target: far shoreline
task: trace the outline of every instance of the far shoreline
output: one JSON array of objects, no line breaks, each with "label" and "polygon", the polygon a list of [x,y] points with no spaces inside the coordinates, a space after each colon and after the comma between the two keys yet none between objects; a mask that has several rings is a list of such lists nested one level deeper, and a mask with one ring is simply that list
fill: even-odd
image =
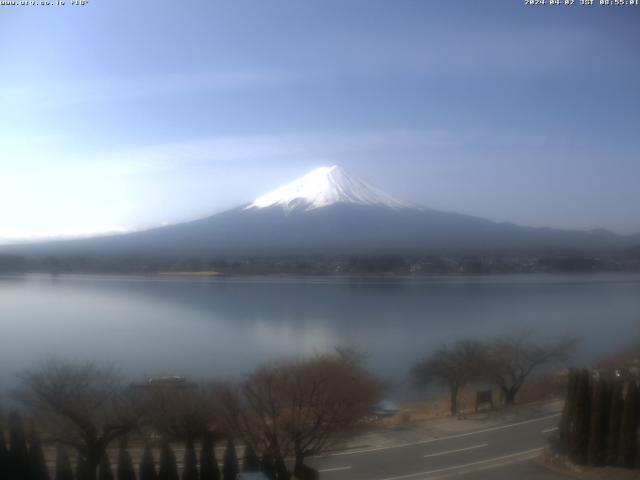
[{"label": "far shoreline", "polygon": [[251,272],[229,273],[214,271],[172,271],[150,272],[138,271],[120,272],[95,270],[97,271],[59,271],[55,272],[47,271],[0,271],[0,277],[22,277],[32,275],[36,276],[59,277],[113,277],[146,279],[150,280],[157,279],[236,279],[299,279],[303,281],[307,279],[373,280],[377,279],[386,280],[432,280],[489,279],[510,278],[514,279],[533,276],[542,276],[550,278],[571,277],[589,278],[604,275],[618,275],[622,277],[640,277],[640,271],[630,270],[615,271],[610,270],[592,271],[553,271],[507,272],[463,273],[421,273],[407,274],[385,273],[317,273],[281,272]]},{"label": "far shoreline", "polygon": [[[156,276],[181,277],[207,277],[205,278],[214,277],[227,277],[232,275],[216,271],[162,271],[150,274]],[[135,275],[137,273],[132,273]]]}]

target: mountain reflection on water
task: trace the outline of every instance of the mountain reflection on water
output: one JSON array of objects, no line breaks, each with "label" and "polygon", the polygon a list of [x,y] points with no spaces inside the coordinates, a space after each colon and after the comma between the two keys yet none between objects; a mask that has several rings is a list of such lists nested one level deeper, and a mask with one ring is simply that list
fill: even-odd
[{"label": "mountain reflection on water", "polygon": [[331,350],[334,346],[352,346],[368,354],[369,367],[396,386],[405,383],[412,362],[444,342],[467,337],[480,338],[531,328],[541,339],[569,332],[583,337],[578,358],[586,361],[620,348],[640,334],[640,275],[597,274],[591,275],[534,275],[402,278],[267,277],[227,278],[156,278],[109,276],[38,275],[0,276],[0,383],[13,383],[14,374],[49,356],[114,362],[131,375],[174,373],[225,378],[237,377],[264,361]]}]

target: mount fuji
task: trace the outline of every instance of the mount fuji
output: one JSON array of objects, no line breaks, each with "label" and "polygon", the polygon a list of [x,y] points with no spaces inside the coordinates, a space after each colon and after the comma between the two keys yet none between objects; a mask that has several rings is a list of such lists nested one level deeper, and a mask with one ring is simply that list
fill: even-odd
[{"label": "mount fuji", "polygon": [[329,206],[335,204],[348,204],[387,207],[396,209],[403,208],[410,208],[411,205],[395,198],[359,179],[352,176],[339,166],[332,166],[319,168],[300,178],[280,188],[260,197],[244,208],[245,210],[276,207],[280,207],[286,211],[299,210],[308,211]]},{"label": "mount fuji", "polygon": [[134,258],[180,258],[240,256],[349,255],[374,254],[415,255],[448,254],[529,254],[572,251],[589,252],[610,251],[639,243],[638,237],[623,237],[603,230],[579,231],[524,227],[509,223],[499,223],[466,215],[438,211],[405,202],[390,195],[336,166],[319,168],[300,178],[245,205],[199,220],[132,233],[94,238],[0,247],[0,253],[40,258],[50,257],[119,259]]}]

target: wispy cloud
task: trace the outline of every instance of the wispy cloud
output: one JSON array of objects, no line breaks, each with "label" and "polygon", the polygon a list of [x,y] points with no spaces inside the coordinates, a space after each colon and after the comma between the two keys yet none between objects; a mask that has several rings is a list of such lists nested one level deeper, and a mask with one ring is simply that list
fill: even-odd
[{"label": "wispy cloud", "polygon": [[[465,79],[481,77],[491,78],[507,74],[521,76],[543,73],[560,73],[582,66],[615,62],[617,57],[609,55],[594,55],[594,51],[603,52],[612,47],[613,40],[604,41],[594,30],[587,27],[566,27],[560,28],[532,26],[527,28],[508,29],[474,28],[429,29],[418,33],[410,30],[403,32],[394,31],[392,36],[384,36],[377,32],[332,34],[331,41],[342,46],[331,59],[336,71],[345,74],[377,75],[443,77],[457,76]],[[625,54],[633,54],[629,47],[624,46]],[[553,42],[553,48],[543,48],[549,42]]]},{"label": "wispy cloud", "polygon": [[233,162],[250,161],[255,162],[277,160],[285,161],[296,160],[338,160],[353,154],[380,151],[394,151],[405,149],[439,149],[472,146],[498,146],[525,147],[540,146],[556,139],[545,134],[525,134],[477,128],[454,131],[445,129],[373,131],[350,133],[299,133],[264,135],[260,134],[193,139],[138,147],[88,157],[70,162],[78,168],[102,168],[97,166],[108,166],[106,171],[100,170],[100,175],[130,175],[148,169],[165,170],[175,165],[208,162]]},{"label": "wispy cloud", "polygon": [[273,69],[268,70],[249,70],[146,75],[80,77],[70,81],[66,80],[46,79],[5,85],[0,92],[0,103],[17,105],[24,104],[49,107],[63,105],[129,100],[175,95],[196,94],[209,91],[257,88],[267,88],[300,80],[300,75],[289,71]]},{"label": "wispy cloud", "polygon": [[0,160],[0,239],[70,237],[119,232],[186,220],[238,205],[298,174],[317,166],[338,163],[346,166],[391,165],[398,161],[416,161],[431,163],[433,172],[447,165],[448,150],[484,145],[529,147],[553,140],[540,135],[516,134],[485,129],[459,130],[416,130],[363,131],[354,133],[322,132],[241,135],[191,139],[119,149],[104,153],[89,152],[52,156],[47,150],[31,152],[33,156],[17,163]]},{"label": "wispy cloud", "polygon": [[131,232],[132,228],[119,225],[115,225],[93,224],[94,225],[86,225],[81,228],[73,228],[59,229],[54,233],[45,230],[31,229],[2,229],[0,232],[0,245],[5,244],[33,242],[70,239],[86,238],[103,235],[121,234]]}]

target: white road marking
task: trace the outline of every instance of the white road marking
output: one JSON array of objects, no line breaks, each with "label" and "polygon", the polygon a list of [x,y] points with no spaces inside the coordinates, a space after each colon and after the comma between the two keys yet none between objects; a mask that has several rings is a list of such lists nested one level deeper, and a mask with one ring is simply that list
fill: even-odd
[{"label": "white road marking", "polygon": [[422,477],[439,473],[460,469],[481,465],[494,462],[498,462],[509,459],[539,452],[543,450],[543,447],[519,452],[513,454],[505,455],[484,460],[448,467],[427,471],[391,477],[387,477],[379,480],[400,480],[418,477]]},{"label": "white road marking", "polygon": [[561,413],[555,414],[510,424],[500,426],[492,427],[486,429],[459,434],[457,434],[410,443],[401,444],[385,447],[376,447],[372,448],[338,452],[331,453],[315,457],[313,458],[320,458],[361,454],[408,447],[427,444],[452,439],[463,438],[469,436],[510,428],[541,421],[561,416]]},{"label": "white road marking", "polygon": [[552,427],[554,428],[547,429],[542,431],[541,433],[548,433],[558,430],[558,427]]},{"label": "white road marking", "polygon": [[482,444],[458,449],[445,451],[437,453],[430,454],[424,455],[424,458],[429,458],[438,456],[451,454],[461,452],[487,447],[489,445],[486,443]]},{"label": "white road marking", "polygon": [[345,466],[343,467],[338,467],[323,469],[318,470],[319,473],[324,473],[328,472],[341,471],[349,470],[353,467],[349,466]]}]

